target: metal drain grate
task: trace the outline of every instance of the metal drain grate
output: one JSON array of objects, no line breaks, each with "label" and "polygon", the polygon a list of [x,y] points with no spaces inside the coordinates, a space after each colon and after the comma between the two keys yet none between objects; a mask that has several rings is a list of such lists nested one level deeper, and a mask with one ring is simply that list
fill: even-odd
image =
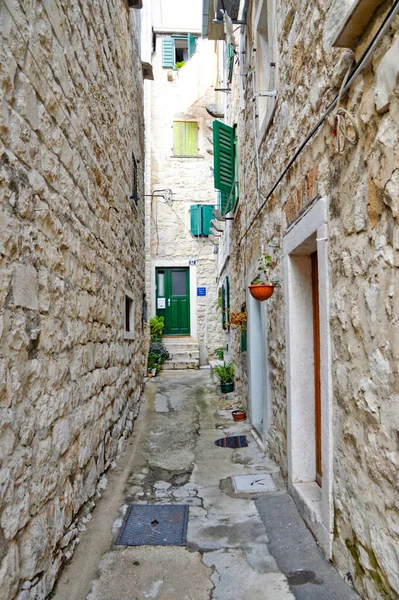
[{"label": "metal drain grate", "polygon": [[172,545],[181,546],[186,545],[186,539],[188,515],[188,505],[140,505],[134,504],[129,506],[123,524],[116,541],[117,545],[133,546],[146,545]]}]

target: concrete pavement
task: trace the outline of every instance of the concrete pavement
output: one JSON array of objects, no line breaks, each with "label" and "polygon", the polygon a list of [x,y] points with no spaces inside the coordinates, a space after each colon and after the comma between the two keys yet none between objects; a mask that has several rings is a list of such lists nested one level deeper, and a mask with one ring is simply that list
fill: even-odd
[{"label": "concrete pavement", "polygon": [[[250,434],[248,423],[233,423],[230,410],[231,400],[217,394],[207,370],[164,373],[146,385],[146,402],[136,423],[131,442],[114,471],[108,474],[108,487],[97,507],[72,561],[62,574],[55,595],[55,600],[140,600],[150,598],[165,600],[225,600],[239,597],[244,600],[292,600],[297,597],[298,579],[288,584],[290,562],[275,559],[270,551],[262,505],[258,511],[255,501],[262,502],[262,498],[289,499],[277,467],[265,457]],[[114,542],[129,503],[189,504],[189,518],[186,547],[141,546],[137,547],[116,546]],[[324,559],[319,556],[318,568],[323,568],[323,581],[315,575],[315,581],[306,584],[324,591],[320,598],[346,600],[357,598]],[[271,473],[277,489],[271,494],[238,494],[233,491],[231,477],[239,475]],[[222,448],[213,445],[218,437],[247,433],[249,447],[236,449]],[[327,588],[322,586],[329,580],[329,568],[333,577],[339,577]],[[308,552],[317,548],[312,538],[307,540]]]}]

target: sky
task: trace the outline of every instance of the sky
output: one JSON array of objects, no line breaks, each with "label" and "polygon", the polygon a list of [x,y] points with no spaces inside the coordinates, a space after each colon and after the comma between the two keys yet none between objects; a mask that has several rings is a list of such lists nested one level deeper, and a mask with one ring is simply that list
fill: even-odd
[{"label": "sky", "polygon": [[201,30],[202,20],[202,0],[153,0],[153,20],[154,28],[162,28],[171,29],[175,27],[179,29],[183,29],[188,31],[193,30]]}]

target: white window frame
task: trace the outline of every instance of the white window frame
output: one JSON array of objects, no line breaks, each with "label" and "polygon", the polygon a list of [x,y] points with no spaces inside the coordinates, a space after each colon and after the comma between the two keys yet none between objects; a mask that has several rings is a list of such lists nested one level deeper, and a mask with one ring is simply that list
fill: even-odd
[{"label": "white window frame", "polygon": [[[133,294],[129,291],[125,290],[125,293],[123,297],[123,308],[124,330],[124,339],[128,339],[131,340],[135,338],[135,304]],[[128,300],[130,301],[129,316],[129,323],[130,327],[128,329],[128,325],[126,317],[126,301]]]},{"label": "white window frame", "polygon": [[[257,4],[254,20],[255,44],[256,48],[255,63],[254,93],[274,91],[277,87],[277,58],[276,27],[276,11],[275,0],[259,0]],[[276,106],[276,97],[266,97],[256,96],[257,134],[258,147],[262,142],[264,137],[272,121]],[[272,62],[276,66],[270,66]]]}]

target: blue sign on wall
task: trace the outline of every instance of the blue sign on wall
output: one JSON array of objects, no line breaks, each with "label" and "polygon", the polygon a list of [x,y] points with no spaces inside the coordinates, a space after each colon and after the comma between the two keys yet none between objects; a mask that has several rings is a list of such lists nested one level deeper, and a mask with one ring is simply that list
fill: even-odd
[{"label": "blue sign on wall", "polygon": [[197,287],[197,296],[206,296],[206,288],[204,287]]}]

